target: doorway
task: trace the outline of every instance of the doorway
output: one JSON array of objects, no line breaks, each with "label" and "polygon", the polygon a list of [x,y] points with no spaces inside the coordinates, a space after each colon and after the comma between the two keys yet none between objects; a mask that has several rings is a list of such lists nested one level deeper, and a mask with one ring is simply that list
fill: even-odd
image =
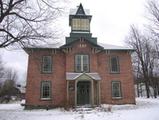
[{"label": "doorway", "polygon": [[79,81],[77,84],[77,105],[85,105],[90,104],[90,100],[91,90],[90,91],[91,82],[89,81]]}]

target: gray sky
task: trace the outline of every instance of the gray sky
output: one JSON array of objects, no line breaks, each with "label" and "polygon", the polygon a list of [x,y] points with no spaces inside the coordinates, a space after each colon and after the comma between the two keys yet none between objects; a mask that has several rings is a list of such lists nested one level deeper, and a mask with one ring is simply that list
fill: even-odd
[{"label": "gray sky", "polygon": [[[93,35],[93,36],[98,38],[98,42],[111,44],[118,45],[124,45],[125,36],[126,36],[129,30],[129,26],[132,24],[136,24],[141,25],[139,24],[144,24],[146,21],[144,16],[146,15],[145,11],[146,0],[71,0],[74,2],[70,2],[68,6],[69,6],[66,10],[66,14],[59,20],[57,24],[64,34],[61,38],[62,42],[63,41],[65,40],[65,36],[69,36],[70,30],[68,23],[69,10],[70,8],[74,8],[80,4],[81,3],[82,3],[84,8],[89,9],[90,9],[90,13],[93,17],[92,16],[91,27],[91,31]],[[15,68],[19,73],[21,81],[25,79],[24,77],[27,70],[27,64],[28,56],[25,52],[20,50],[12,51],[0,50],[0,54],[2,54],[2,57],[5,62],[7,66]]]}]

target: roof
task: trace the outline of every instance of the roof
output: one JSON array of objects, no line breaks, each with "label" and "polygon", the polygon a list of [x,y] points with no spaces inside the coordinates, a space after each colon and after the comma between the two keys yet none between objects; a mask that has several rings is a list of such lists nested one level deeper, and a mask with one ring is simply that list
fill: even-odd
[{"label": "roof", "polygon": [[124,46],[120,46],[108,44],[99,43],[97,44],[101,46],[106,50],[135,50],[133,48]]},{"label": "roof", "polygon": [[[77,8],[75,9],[70,9],[70,13],[68,14],[72,15],[76,15]],[[84,9],[85,13],[85,15],[90,15],[90,10],[88,9]]]},{"label": "roof", "polygon": [[90,13],[89,9],[83,9],[83,7],[81,3],[76,9],[70,9],[70,15],[90,15]]},{"label": "roof", "polygon": [[[85,39],[87,42],[99,48],[103,49],[103,47],[97,44],[92,42],[89,40]],[[64,48],[68,47],[77,41],[75,40],[67,44],[62,45],[60,48]]]},{"label": "roof", "polygon": [[76,15],[85,15],[85,11],[84,10],[82,4],[80,4],[76,13]]},{"label": "roof", "polygon": [[[98,45],[102,47],[106,50],[135,50],[133,48],[122,46],[113,45],[109,44],[98,43]],[[31,49],[33,48],[34,49],[39,49],[37,48],[42,49],[57,49],[63,46],[64,45],[66,44],[59,44],[61,43],[57,44],[47,45],[43,46],[45,45],[41,46],[43,45],[39,46],[41,45],[37,46],[28,46],[23,49],[28,49],[26,48]]]},{"label": "roof", "polygon": [[37,48],[42,49],[56,49],[60,48],[60,46],[64,45],[61,43],[56,43],[54,44],[47,44],[43,45],[29,46],[25,46],[24,49],[30,48],[31,50],[32,48],[35,49],[33,48],[37,49],[35,48],[39,49]]},{"label": "roof", "polygon": [[[109,44],[98,43],[97,46],[100,46],[106,50],[129,50],[134,51],[134,49],[130,47],[122,46],[113,45]],[[52,44],[46,45],[32,46],[28,46],[23,49],[33,49],[31,48],[36,49],[60,49],[58,48],[66,46],[66,44],[58,43],[56,44],[54,44],[50,45]]]},{"label": "roof", "polygon": [[98,73],[78,73],[70,72],[66,72],[66,80],[75,80],[81,76],[84,75],[86,75],[94,80],[101,80],[101,79]]}]

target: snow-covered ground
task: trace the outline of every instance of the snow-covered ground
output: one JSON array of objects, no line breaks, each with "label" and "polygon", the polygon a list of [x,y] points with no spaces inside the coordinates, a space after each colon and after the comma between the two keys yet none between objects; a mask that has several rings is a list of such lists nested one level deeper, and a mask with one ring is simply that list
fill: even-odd
[{"label": "snow-covered ground", "polygon": [[159,99],[153,99],[137,98],[136,101],[137,101],[137,105],[115,105],[111,106],[112,107],[112,111],[110,112],[108,112],[108,107],[111,105],[102,105],[102,107],[98,108],[91,109],[87,109],[85,110],[81,109],[77,111],[75,110],[65,111],[64,109],[60,108],[49,110],[48,111],[44,110],[23,110],[23,107],[19,105],[21,104],[16,103],[12,104],[0,104],[0,120],[159,120]]}]

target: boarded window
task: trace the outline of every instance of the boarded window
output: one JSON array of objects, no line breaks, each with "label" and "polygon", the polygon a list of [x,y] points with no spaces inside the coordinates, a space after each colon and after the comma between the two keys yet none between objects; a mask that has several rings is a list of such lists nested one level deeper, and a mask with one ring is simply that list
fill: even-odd
[{"label": "boarded window", "polygon": [[76,55],[75,58],[75,71],[78,72],[89,72],[89,56],[87,55]]},{"label": "boarded window", "polygon": [[120,71],[119,61],[119,57],[117,56],[113,56],[111,57],[110,58],[110,67],[111,73],[119,73]]},{"label": "boarded window", "polygon": [[42,72],[45,73],[51,73],[52,71],[52,57],[50,56],[43,56],[42,61]]},{"label": "boarded window", "polygon": [[49,81],[42,81],[41,84],[41,99],[50,99],[51,97],[51,82]]},{"label": "boarded window", "polygon": [[113,81],[112,84],[112,97],[115,98],[121,98],[122,97],[121,94],[121,83],[118,81]]}]

